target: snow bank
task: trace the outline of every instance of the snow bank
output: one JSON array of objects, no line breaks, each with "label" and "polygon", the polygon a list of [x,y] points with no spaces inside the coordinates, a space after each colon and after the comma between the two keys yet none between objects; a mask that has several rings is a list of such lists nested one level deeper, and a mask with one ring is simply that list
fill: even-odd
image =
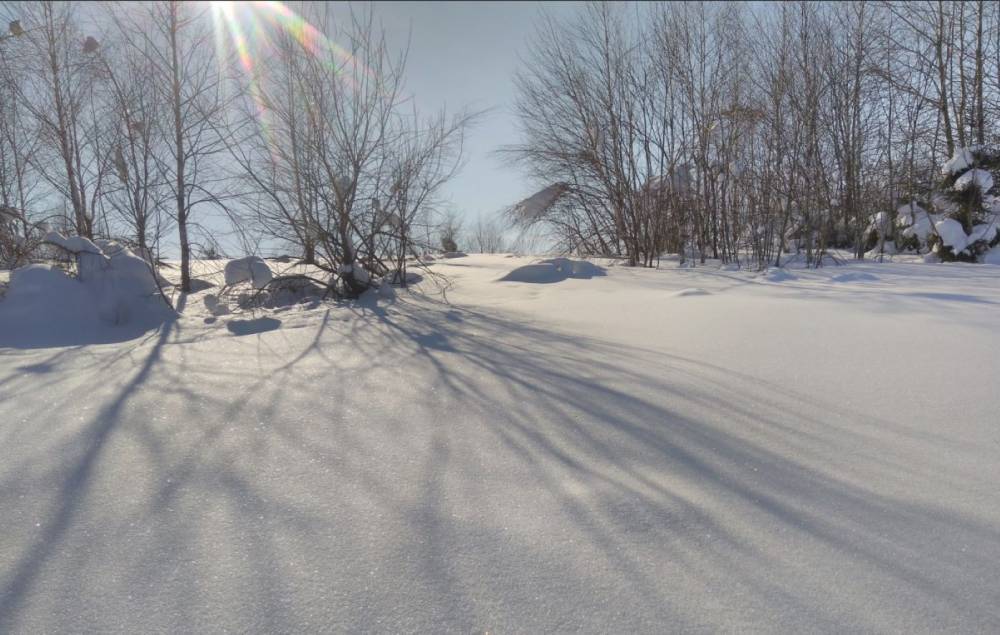
[{"label": "snow bank", "polygon": [[232,260],[226,264],[224,273],[227,286],[249,281],[254,288],[260,289],[267,285],[273,278],[273,274],[270,268],[264,260],[257,256],[250,256]]},{"label": "snow bank", "polygon": [[556,283],[570,278],[579,279],[587,279],[605,275],[605,269],[592,263],[564,258],[554,258],[516,268],[505,275],[498,281],[509,282],[520,282],[540,284]]}]

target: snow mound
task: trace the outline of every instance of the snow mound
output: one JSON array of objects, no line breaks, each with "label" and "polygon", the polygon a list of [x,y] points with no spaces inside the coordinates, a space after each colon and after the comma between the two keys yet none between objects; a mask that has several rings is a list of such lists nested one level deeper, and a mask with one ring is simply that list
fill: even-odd
[{"label": "snow mound", "polygon": [[675,292],[671,295],[674,297],[679,297],[700,296],[711,295],[710,291],[700,288],[688,288]]},{"label": "snow mound", "polygon": [[507,282],[521,282],[539,284],[557,283],[571,278],[576,279],[587,279],[606,275],[604,269],[592,263],[564,258],[554,258],[516,268],[505,275],[498,281]]},{"label": "snow mound", "polygon": [[270,268],[264,260],[257,256],[250,256],[233,260],[227,263],[225,269],[225,282],[228,286],[248,281],[254,288],[260,289],[267,285],[273,278],[273,274]]}]

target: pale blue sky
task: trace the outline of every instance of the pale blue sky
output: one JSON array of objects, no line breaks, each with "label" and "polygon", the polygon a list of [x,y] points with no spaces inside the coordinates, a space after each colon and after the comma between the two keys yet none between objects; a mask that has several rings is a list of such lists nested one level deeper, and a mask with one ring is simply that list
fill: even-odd
[{"label": "pale blue sky", "polygon": [[405,84],[421,110],[432,111],[445,104],[450,111],[466,107],[476,110],[492,109],[469,134],[466,146],[466,165],[460,174],[447,188],[445,196],[451,199],[455,209],[470,219],[481,213],[491,213],[531,194],[532,184],[519,172],[491,154],[497,147],[517,141],[518,129],[512,111],[514,72],[533,32],[541,9],[556,16],[578,12],[582,3],[560,2],[379,2],[374,4],[376,14],[383,23],[391,46],[404,46],[408,35],[411,39]]}]

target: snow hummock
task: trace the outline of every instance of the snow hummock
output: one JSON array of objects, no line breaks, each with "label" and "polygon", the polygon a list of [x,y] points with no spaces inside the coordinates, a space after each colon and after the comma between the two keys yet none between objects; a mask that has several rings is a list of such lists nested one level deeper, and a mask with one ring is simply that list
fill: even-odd
[{"label": "snow hummock", "polygon": [[232,260],[225,265],[225,283],[228,286],[248,281],[255,289],[263,289],[273,278],[273,274],[267,263],[261,258],[257,256],[250,256]]}]

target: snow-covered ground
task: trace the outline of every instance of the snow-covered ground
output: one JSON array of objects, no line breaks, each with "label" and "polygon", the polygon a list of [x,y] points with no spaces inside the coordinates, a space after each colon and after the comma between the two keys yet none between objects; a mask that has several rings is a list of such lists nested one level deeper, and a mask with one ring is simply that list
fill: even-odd
[{"label": "snow-covered ground", "polygon": [[[434,264],[450,283],[442,290],[432,275],[394,301],[371,297],[354,304],[317,303],[256,314],[212,316],[201,291],[180,300],[182,316],[137,339],[64,342],[57,348],[27,348],[8,332],[0,347],[0,632],[544,632],[785,631],[1000,632],[1000,266],[872,263],[761,275],[712,268],[647,270],[545,263],[505,256],[467,256]],[[223,263],[201,263],[201,274],[221,279]]]}]

